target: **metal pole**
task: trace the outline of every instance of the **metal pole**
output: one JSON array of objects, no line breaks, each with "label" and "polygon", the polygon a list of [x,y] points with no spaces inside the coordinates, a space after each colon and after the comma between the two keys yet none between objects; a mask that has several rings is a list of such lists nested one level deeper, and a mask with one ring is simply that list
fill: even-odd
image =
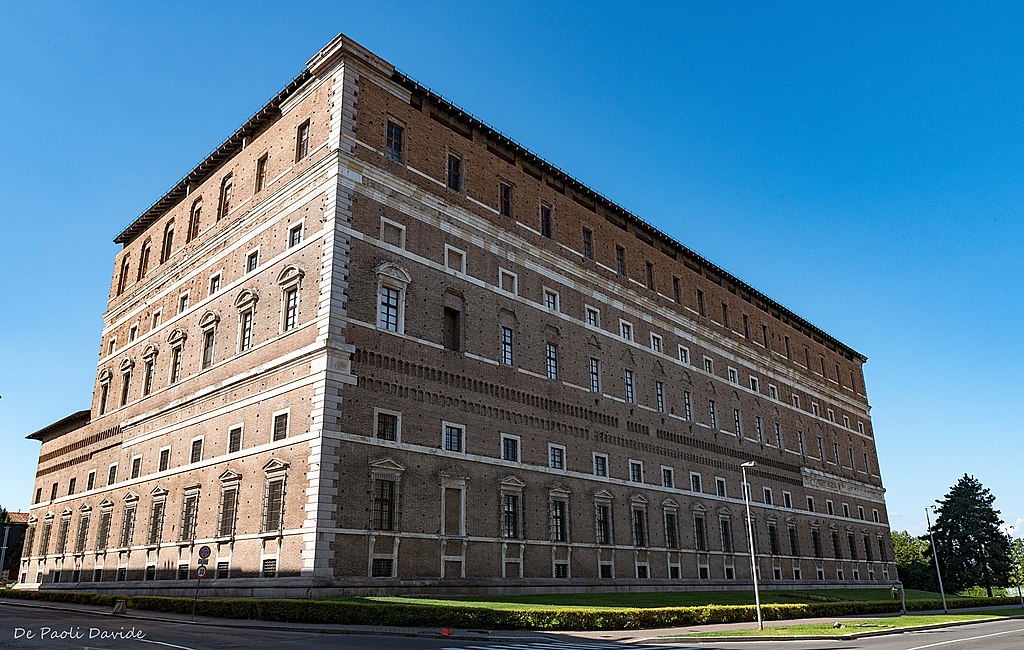
[{"label": "metal pole", "polygon": [[196,610],[196,607],[199,589],[201,584],[201,579],[197,577],[197,584],[194,597],[193,604],[192,612],[190,620],[194,622],[194,618]]},{"label": "metal pole", "polygon": [[937,547],[936,547],[930,521],[929,508],[925,507],[926,518],[933,554],[934,561],[941,595],[944,613],[948,613],[948,609],[940,570]]},{"label": "metal pole", "polygon": [[760,602],[755,550],[754,543],[752,519],[750,511],[749,492],[749,488],[746,475],[746,468],[757,466],[754,461],[741,464],[741,470],[743,478],[743,490],[746,510],[748,533],[748,539],[750,550],[753,584],[754,588],[757,620],[759,629],[763,630],[763,622]]},{"label": "metal pole", "polygon": [[4,535],[3,544],[0,548],[0,575],[2,575],[4,568],[5,564],[7,547],[8,543],[8,536],[10,528],[9,524],[4,526]]}]

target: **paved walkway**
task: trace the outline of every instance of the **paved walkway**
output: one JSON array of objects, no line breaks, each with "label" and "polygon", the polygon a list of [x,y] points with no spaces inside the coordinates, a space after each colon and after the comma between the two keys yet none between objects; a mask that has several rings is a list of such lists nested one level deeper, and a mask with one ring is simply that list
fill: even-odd
[{"label": "paved walkway", "polygon": [[[622,643],[634,643],[664,641],[666,637],[674,637],[693,633],[756,629],[757,623],[747,622],[639,630],[574,631],[498,630],[494,631],[451,629],[451,638],[465,640],[492,640],[513,639],[521,641],[549,639],[569,636],[597,641],[612,641]],[[188,615],[137,610],[130,610],[122,618],[141,621],[151,620],[191,625],[304,632],[315,630],[323,633],[414,636],[437,638],[443,636],[440,628],[293,623],[239,619],[231,619],[197,616],[192,621]],[[1,604],[62,611],[72,611],[112,617],[111,607],[59,603],[46,601],[0,598]],[[777,626],[859,620],[867,618],[883,618],[899,614],[874,614],[840,617],[812,618],[765,622],[765,637],[771,637],[771,628]],[[1005,608],[1005,606],[950,610],[954,613],[971,613]],[[915,615],[940,614],[942,610],[910,612]]]}]

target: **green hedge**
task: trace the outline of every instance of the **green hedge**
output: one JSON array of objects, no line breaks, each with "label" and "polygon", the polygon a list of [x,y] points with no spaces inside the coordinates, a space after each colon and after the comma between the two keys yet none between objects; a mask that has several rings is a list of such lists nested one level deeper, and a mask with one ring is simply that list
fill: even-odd
[{"label": "green hedge", "polygon": [[[557,609],[502,610],[477,607],[349,601],[242,599],[208,599],[198,601],[196,611],[200,615],[223,618],[305,623],[411,627],[439,627],[497,629],[583,630],[642,629],[755,621],[756,615],[753,605],[712,605],[685,607],[614,609],[608,610],[580,608]],[[30,591],[16,590],[4,593],[10,597],[87,605],[112,606],[115,600],[124,598],[131,609],[182,614],[192,613],[192,599],[143,596],[128,597],[80,592]],[[899,611],[899,603],[892,601],[843,601],[800,604],[764,604],[761,615],[767,620],[783,620],[891,613]],[[951,608],[976,607],[995,605],[1014,606],[1015,600],[1006,598],[954,598],[947,601]],[[907,601],[908,609],[915,611],[941,609],[941,600]]]}]

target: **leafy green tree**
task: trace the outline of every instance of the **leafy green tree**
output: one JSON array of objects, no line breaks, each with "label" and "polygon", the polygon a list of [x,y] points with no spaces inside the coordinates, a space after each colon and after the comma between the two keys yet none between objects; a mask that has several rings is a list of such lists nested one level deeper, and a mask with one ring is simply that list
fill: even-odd
[{"label": "leafy green tree", "polygon": [[932,591],[938,591],[937,583],[934,568],[931,561],[930,544],[926,539],[913,536],[908,531],[893,531],[892,536],[895,562],[897,566],[899,577],[905,588]]},{"label": "leafy green tree", "polygon": [[942,500],[936,501],[938,516],[932,528],[945,584],[948,590],[955,593],[972,586],[982,586],[991,597],[993,588],[1007,585],[1010,569],[1010,554],[1009,541],[1000,528],[1003,522],[993,505],[995,498],[976,478],[965,474]]}]

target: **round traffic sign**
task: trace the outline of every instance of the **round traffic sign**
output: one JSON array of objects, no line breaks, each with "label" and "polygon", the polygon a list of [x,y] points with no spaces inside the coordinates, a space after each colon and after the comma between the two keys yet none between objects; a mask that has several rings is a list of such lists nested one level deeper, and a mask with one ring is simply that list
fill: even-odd
[{"label": "round traffic sign", "polygon": [[211,549],[208,545],[203,545],[199,550],[199,557],[205,559],[209,558],[211,554]]},{"label": "round traffic sign", "polygon": [[201,566],[197,567],[196,572],[197,578],[201,579],[205,577],[207,572],[207,567],[205,566]]}]

